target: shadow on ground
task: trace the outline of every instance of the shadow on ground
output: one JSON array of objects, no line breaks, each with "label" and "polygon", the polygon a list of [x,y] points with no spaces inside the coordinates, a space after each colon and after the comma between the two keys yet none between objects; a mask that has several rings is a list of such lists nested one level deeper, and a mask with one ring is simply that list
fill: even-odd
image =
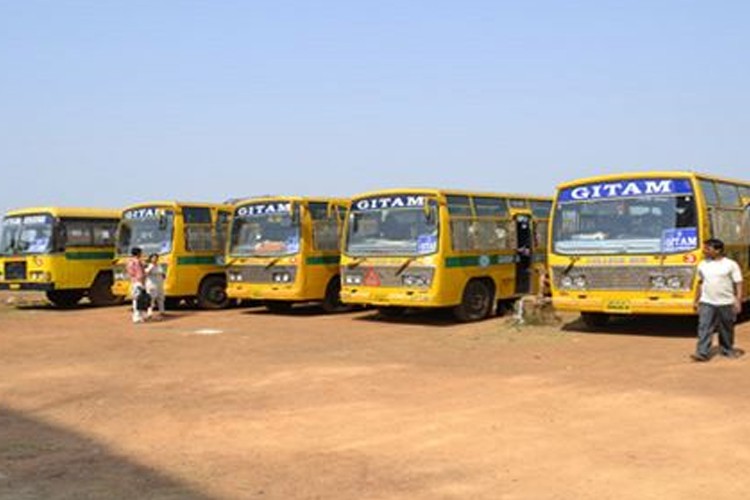
[{"label": "shadow on ground", "polygon": [[0,500],[47,499],[138,499],[171,500],[183,499],[210,500],[208,496],[159,472],[112,453],[102,444],[67,430],[36,420],[16,411],[0,406]]},{"label": "shadow on ground", "polygon": [[697,336],[697,318],[690,316],[625,316],[612,318],[604,327],[587,327],[580,318],[574,320],[563,325],[562,330],[572,332],[601,335],[629,335],[663,337],[686,337],[691,338]]},{"label": "shadow on ground", "polygon": [[335,312],[326,312],[320,304],[316,303],[304,303],[302,304],[294,304],[291,309],[281,312],[277,312],[271,311],[262,305],[248,309],[243,314],[252,315],[290,317],[290,318],[299,317],[330,316],[336,316],[361,312],[361,309],[355,309],[347,311]]},{"label": "shadow on ground", "polygon": [[402,324],[430,327],[449,327],[463,324],[456,319],[451,308],[437,308],[433,309],[420,309],[406,310],[403,314],[396,316],[387,316],[375,309],[368,309],[365,314],[354,319],[359,321],[363,321],[383,323]]}]

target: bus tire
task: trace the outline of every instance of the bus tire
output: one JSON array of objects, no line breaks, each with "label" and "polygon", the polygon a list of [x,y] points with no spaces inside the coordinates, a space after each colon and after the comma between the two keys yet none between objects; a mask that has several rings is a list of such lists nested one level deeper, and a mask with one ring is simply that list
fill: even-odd
[{"label": "bus tire", "polygon": [[85,295],[84,291],[78,290],[51,290],[46,292],[47,299],[55,306],[61,308],[71,308],[77,305],[84,296]]},{"label": "bus tire", "polygon": [[229,304],[229,299],[226,292],[226,281],[224,277],[218,276],[208,276],[201,282],[197,298],[197,304],[200,309],[211,309],[213,310],[226,308]]},{"label": "bus tire", "polygon": [[104,306],[117,304],[122,302],[122,298],[117,296],[112,291],[112,287],[114,282],[112,273],[103,272],[97,275],[88,293],[89,299],[94,306]]},{"label": "bus tire", "polygon": [[322,305],[323,310],[328,313],[344,312],[350,310],[350,307],[343,303],[340,297],[341,285],[340,276],[336,276],[330,280],[326,288],[325,295]]},{"label": "bus tire", "polygon": [[475,279],[468,282],[463,293],[461,302],[454,310],[454,314],[457,319],[462,322],[469,322],[481,320],[489,316],[492,312],[494,304],[494,294],[487,284],[481,280]]},{"label": "bus tire", "polygon": [[600,328],[604,327],[608,324],[610,317],[607,313],[587,313],[583,312],[585,313],[581,313],[581,318],[584,324],[589,328]]},{"label": "bus tire", "polygon": [[288,313],[292,309],[293,303],[286,301],[266,301],[264,305],[269,312],[277,314],[281,314]]},{"label": "bus tire", "polygon": [[378,307],[378,314],[382,317],[390,319],[399,318],[403,316],[406,311],[406,307],[394,306],[389,306],[385,307]]}]

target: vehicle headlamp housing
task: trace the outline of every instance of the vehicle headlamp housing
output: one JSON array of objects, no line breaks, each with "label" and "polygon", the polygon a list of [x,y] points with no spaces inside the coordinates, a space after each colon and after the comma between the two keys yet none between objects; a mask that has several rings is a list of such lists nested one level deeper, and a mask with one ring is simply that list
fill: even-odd
[{"label": "vehicle headlamp housing", "polygon": [[360,274],[347,273],[344,277],[344,285],[356,286],[361,285],[363,281],[363,276]]},{"label": "vehicle headlamp housing", "polygon": [[401,279],[403,286],[410,287],[415,287],[426,288],[430,286],[432,281],[431,276],[421,274],[407,273],[403,274]]},{"label": "vehicle headlamp housing", "polygon": [[227,271],[227,277],[228,281],[233,282],[238,282],[243,281],[243,277],[242,272],[235,270],[231,270]]},{"label": "vehicle headlamp housing", "polygon": [[275,283],[289,283],[292,281],[292,277],[290,273],[285,271],[283,272],[274,272],[272,275],[272,281]]},{"label": "vehicle headlamp housing", "polygon": [[576,274],[574,275],[565,275],[561,277],[560,282],[560,287],[564,289],[577,289],[582,290],[587,288],[588,284],[587,280],[585,275],[581,274]]}]

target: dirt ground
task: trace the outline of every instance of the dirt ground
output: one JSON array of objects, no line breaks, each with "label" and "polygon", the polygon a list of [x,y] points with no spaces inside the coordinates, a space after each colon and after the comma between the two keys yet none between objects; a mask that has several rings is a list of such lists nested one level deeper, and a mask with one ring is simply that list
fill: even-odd
[{"label": "dirt ground", "polygon": [[[602,331],[588,331],[571,315],[559,326],[516,326],[506,317],[468,325],[455,324],[447,314],[422,314],[395,321],[379,319],[372,310],[329,316],[310,306],[279,317],[257,309],[235,309],[217,312],[175,311],[167,321],[142,325],[129,324],[127,307],[56,310],[44,305],[7,305],[2,294],[0,309],[0,499],[152,498],[157,499],[694,499],[747,498],[750,466],[750,359],[729,360],[718,357],[703,365],[688,361],[694,346],[694,323],[688,320],[656,319],[622,321]],[[750,322],[738,327],[738,346],[750,347]]]}]

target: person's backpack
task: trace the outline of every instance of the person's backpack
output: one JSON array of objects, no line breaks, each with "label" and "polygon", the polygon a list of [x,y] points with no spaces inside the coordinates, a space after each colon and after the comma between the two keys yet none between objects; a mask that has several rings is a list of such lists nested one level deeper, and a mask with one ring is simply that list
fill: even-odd
[{"label": "person's backpack", "polygon": [[139,288],[138,294],[136,297],[136,309],[139,311],[147,311],[151,304],[152,298],[150,294],[143,288]]}]

